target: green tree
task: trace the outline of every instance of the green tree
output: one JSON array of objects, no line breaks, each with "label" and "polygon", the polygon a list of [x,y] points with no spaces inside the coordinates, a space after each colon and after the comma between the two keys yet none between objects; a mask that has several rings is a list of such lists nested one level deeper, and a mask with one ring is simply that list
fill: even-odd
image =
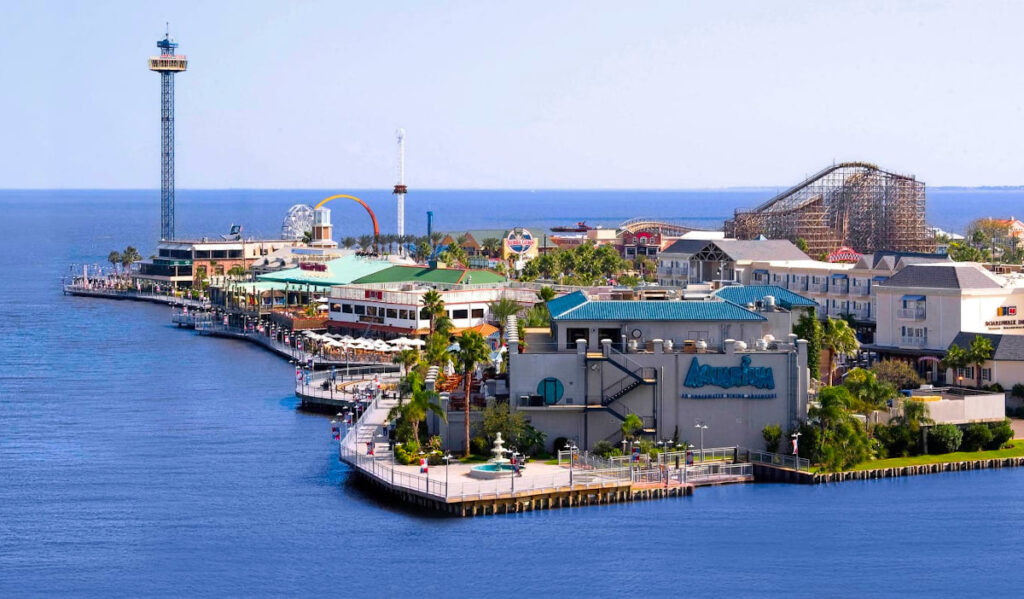
[{"label": "green tree", "polygon": [[623,421],[620,429],[625,439],[629,441],[635,441],[638,437],[644,426],[642,419],[636,413],[629,413]]},{"label": "green tree", "polygon": [[357,242],[355,238],[351,236],[347,236],[342,239],[341,244],[345,249],[349,249],[356,245]]},{"label": "green tree", "polygon": [[470,402],[473,372],[478,364],[487,360],[490,354],[490,350],[482,335],[475,331],[469,330],[462,334],[459,341],[459,350],[456,358],[464,377],[465,389],[465,457],[470,457]]},{"label": "green tree", "polygon": [[130,268],[131,264],[142,259],[142,257],[135,247],[131,246],[127,246],[122,254],[121,253],[120,260],[121,264],[126,271]]},{"label": "green tree", "polygon": [[401,416],[412,426],[412,435],[415,440],[419,441],[419,425],[425,419],[428,412],[433,412],[447,422],[447,415],[437,401],[438,396],[435,392],[426,390],[422,388],[415,388],[411,394],[410,401],[401,408]]},{"label": "green tree", "polygon": [[975,366],[975,371],[978,389],[982,386],[982,368],[985,362],[991,359],[994,351],[993,347],[989,339],[977,334],[966,352],[967,360]]},{"label": "green tree", "polygon": [[515,412],[511,411],[507,402],[498,402],[484,409],[482,425],[482,432],[489,444],[495,440],[497,433],[501,433],[504,440],[510,446],[517,446],[521,445],[527,424],[521,412]]},{"label": "green tree", "polygon": [[807,242],[804,238],[797,238],[793,244],[802,252],[807,253],[809,249],[809,246]]},{"label": "green tree", "polygon": [[518,314],[522,310],[522,306],[513,299],[506,297],[502,298],[489,304],[488,308],[491,314],[497,321],[499,328],[500,339],[505,339],[505,333],[508,317]]},{"label": "green tree", "polygon": [[411,368],[419,362],[419,352],[415,349],[407,348],[397,352],[393,358],[393,362],[402,366],[404,372],[407,376],[410,372]]},{"label": "green tree", "polygon": [[357,243],[359,246],[361,251],[365,252],[369,252],[373,251],[373,244],[374,238],[370,235],[362,235],[357,238]]},{"label": "green tree", "polygon": [[957,370],[965,369],[970,363],[970,358],[967,351],[957,345],[952,345],[947,351],[947,353],[941,361],[941,366],[945,369],[952,369],[954,380],[958,380],[957,375]]},{"label": "green tree", "polygon": [[777,424],[768,424],[762,430],[762,436],[765,442],[766,451],[777,454],[782,436],[781,427]]},{"label": "green tree", "polygon": [[895,360],[882,360],[874,365],[871,370],[877,377],[879,381],[891,383],[897,390],[915,388],[919,387],[922,382],[921,378],[913,367],[906,362]]},{"label": "green tree", "polygon": [[959,242],[951,242],[948,246],[947,253],[951,260],[955,261],[980,262],[984,261],[985,257],[982,251],[972,246]]},{"label": "green tree", "polygon": [[437,318],[446,314],[444,304],[441,295],[437,290],[431,289],[424,293],[424,295],[420,298],[429,321],[429,326],[430,334],[434,332]]},{"label": "green tree", "polygon": [[502,243],[502,240],[494,237],[488,237],[481,242],[482,248],[487,255],[491,257],[499,257]]},{"label": "green tree", "polygon": [[116,251],[112,251],[108,254],[107,261],[116,269],[121,263],[121,254],[115,250]]},{"label": "green tree", "polygon": [[424,352],[427,363],[432,365],[443,366],[450,358],[448,348],[450,344],[448,335],[438,332],[428,335],[424,348]]},{"label": "green tree", "polygon": [[820,433],[818,452],[818,460],[825,469],[831,471],[845,470],[867,459],[870,454],[870,444],[866,430],[850,411],[853,399],[846,387],[828,387],[819,392],[819,405],[809,409],[809,416],[817,422]]},{"label": "green tree", "polygon": [[817,318],[815,309],[811,308],[802,314],[793,328],[793,332],[797,335],[799,339],[803,339],[807,341],[808,358],[808,367],[813,378],[820,378],[820,356],[822,348],[823,327],[819,319]]},{"label": "green tree", "polygon": [[854,356],[859,348],[859,344],[852,329],[845,320],[828,318],[824,326],[822,338],[822,343],[829,356],[829,384],[833,385],[836,357],[841,354],[849,356]]},{"label": "green tree", "polygon": [[951,453],[957,451],[961,445],[963,433],[956,425],[950,424],[940,424],[934,426],[929,429],[928,436],[930,453],[937,454]]},{"label": "green tree", "polygon": [[876,410],[881,410],[887,408],[887,401],[896,398],[899,392],[891,383],[880,381],[874,372],[859,368],[854,368],[847,375],[842,385],[850,391],[854,401],[852,406],[855,411],[866,415]]}]

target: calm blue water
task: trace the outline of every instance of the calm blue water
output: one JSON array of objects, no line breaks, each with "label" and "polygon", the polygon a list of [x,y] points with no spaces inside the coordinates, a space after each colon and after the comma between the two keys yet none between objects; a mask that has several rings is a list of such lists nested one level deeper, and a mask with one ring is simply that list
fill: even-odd
[{"label": "calm blue water", "polygon": [[[288,364],[256,348],[233,341],[204,339],[169,326],[167,307],[61,297],[55,285],[69,262],[101,262],[109,250],[132,243],[149,252],[158,223],[155,192],[0,192],[0,270],[4,275],[0,323],[0,596],[390,596],[783,596],[1020,596],[1016,580],[1024,547],[1024,470],[990,471],[816,487],[765,485],[704,489],[687,499],[465,520],[424,517],[377,503],[349,484],[347,469],[337,462],[325,418],[296,413]],[[706,201],[729,194],[465,192],[448,197],[437,191],[431,195],[440,228],[499,225],[513,219],[522,222],[590,220],[611,223],[636,214],[657,214],[659,202],[675,202],[678,217],[726,212]],[[213,233],[241,220],[255,230],[275,231],[284,208],[317,192],[181,192],[179,230]],[[466,210],[468,200],[494,197],[485,213]],[[544,208],[537,202],[552,197],[560,200]]]}]

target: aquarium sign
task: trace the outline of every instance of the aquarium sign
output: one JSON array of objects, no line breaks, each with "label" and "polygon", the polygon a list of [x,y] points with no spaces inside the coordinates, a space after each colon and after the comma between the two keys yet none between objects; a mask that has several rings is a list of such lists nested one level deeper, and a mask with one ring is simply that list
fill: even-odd
[{"label": "aquarium sign", "polygon": [[751,386],[760,389],[775,389],[773,371],[771,367],[751,366],[751,356],[742,356],[739,366],[726,366],[720,367],[707,364],[700,364],[697,357],[693,357],[683,385],[690,388],[701,388],[708,385],[726,389],[737,387]]}]

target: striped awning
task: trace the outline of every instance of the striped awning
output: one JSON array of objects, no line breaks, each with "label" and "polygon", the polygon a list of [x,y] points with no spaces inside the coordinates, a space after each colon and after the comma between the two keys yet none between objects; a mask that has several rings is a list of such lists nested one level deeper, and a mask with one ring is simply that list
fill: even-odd
[{"label": "striped awning", "polygon": [[900,298],[904,301],[923,301],[926,299],[924,295],[905,295]]}]

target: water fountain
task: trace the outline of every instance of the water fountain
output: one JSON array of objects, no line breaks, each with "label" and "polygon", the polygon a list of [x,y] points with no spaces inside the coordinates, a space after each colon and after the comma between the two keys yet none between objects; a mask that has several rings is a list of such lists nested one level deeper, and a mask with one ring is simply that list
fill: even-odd
[{"label": "water fountain", "polygon": [[[474,478],[491,479],[499,478],[506,475],[513,473],[514,469],[509,459],[504,455],[511,452],[504,448],[504,441],[499,431],[496,436],[491,452],[494,456],[485,464],[475,466],[470,469],[469,475]],[[524,468],[521,464],[519,468]]]}]

